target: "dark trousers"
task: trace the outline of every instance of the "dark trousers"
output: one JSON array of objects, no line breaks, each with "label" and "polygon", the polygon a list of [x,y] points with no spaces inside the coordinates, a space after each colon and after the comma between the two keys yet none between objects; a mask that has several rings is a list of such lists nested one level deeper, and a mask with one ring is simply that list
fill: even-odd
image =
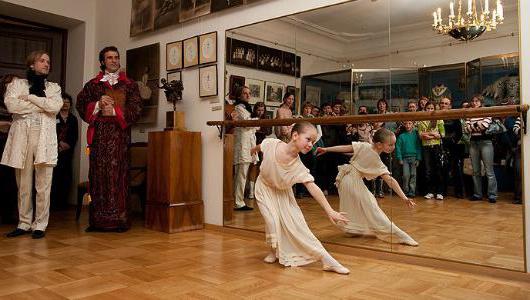
[{"label": "dark trousers", "polygon": [[442,163],[440,159],[441,155],[441,145],[434,145],[432,146],[423,146],[423,153],[425,165],[426,193],[443,194],[444,190],[444,181],[442,177]]},{"label": "dark trousers", "polygon": [[463,172],[463,163],[465,148],[464,144],[458,144],[445,142],[444,147],[445,150],[448,155],[448,164],[444,166],[442,176],[444,180],[444,194],[447,194],[446,190],[448,185],[452,185],[454,189],[455,196],[459,197],[464,196],[465,185],[464,181]]}]

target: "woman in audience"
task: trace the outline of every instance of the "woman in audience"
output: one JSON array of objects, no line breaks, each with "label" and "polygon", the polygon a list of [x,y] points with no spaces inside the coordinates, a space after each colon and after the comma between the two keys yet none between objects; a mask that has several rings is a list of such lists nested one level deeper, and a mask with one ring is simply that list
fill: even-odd
[{"label": "woman in audience", "polygon": [[[482,200],[483,192],[482,188],[481,163],[483,163],[488,183],[487,196],[489,203],[495,203],[497,198],[497,183],[493,167],[494,151],[491,135],[486,134],[487,129],[489,128],[493,121],[491,117],[478,117],[466,119],[464,130],[468,133],[470,133],[470,155],[472,163],[474,191],[471,201],[478,201]],[[472,99],[470,104],[471,108],[480,108],[483,104],[483,97],[480,95],[475,95]]]}]

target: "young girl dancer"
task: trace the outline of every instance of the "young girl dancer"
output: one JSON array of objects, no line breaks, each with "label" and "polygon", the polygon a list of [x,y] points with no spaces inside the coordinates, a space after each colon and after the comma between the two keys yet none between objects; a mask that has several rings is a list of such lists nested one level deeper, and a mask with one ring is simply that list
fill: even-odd
[{"label": "young girl dancer", "polygon": [[291,139],[289,143],[285,143],[277,139],[266,138],[262,143],[252,149],[252,154],[263,151],[263,159],[255,187],[255,198],[266,225],[265,229],[267,242],[271,247],[269,255],[263,260],[268,263],[274,263],[277,259],[282,266],[301,266],[320,260],[325,271],[331,271],[341,274],[349,274],[349,270],[344,267],[329,254],[310,230],[306,223],[303,215],[294,197],[292,186],[296,183],[303,183],[309,192],[326,212],[332,224],[349,221],[343,213],[339,213],[332,209],[319,187],[314,183],[314,179],[307,168],[303,165],[299,157],[299,153],[308,153],[312,148],[317,136],[317,132],[314,126],[307,122],[301,122],[294,125],[291,132]]},{"label": "young girl dancer", "polygon": [[347,233],[354,235],[374,235],[381,240],[393,243],[401,243],[417,247],[417,242],[391,222],[379,206],[375,198],[363,182],[363,178],[370,180],[380,176],[397,194],[411,208],[415,206],[415,202],[405,196],[397,181],[392,177],[380,158],[381,152],[390,153],[395,149],[396,137],[389,129],[381,128],[374,133],[373,144],[358,142],[354,142],[350,145],[338,146],[316,149],[320,155],[329,152],[336,152],[353,153],[350,164],[339,166],[339,173],[336,179],[340,200],[340,210],[347,213],[351,220],[340,228]]}]

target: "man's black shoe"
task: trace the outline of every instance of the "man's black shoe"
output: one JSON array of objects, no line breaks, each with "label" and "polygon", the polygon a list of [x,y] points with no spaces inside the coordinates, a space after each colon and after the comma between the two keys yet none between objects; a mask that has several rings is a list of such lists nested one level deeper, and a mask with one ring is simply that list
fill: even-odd
[{"label": "man's black shoe", "polygon": [[16,229],[10,232],[5,236],[9,238],[17,237],[22,235],[31,233],[31,231],[27,231],[19,228],[16,228]]},{"label": "man's black shoe", "polygon": [[41,239],[41,238],[45,237],[45,232],[40,230],[34,230],[32,234],[32,239]]}]

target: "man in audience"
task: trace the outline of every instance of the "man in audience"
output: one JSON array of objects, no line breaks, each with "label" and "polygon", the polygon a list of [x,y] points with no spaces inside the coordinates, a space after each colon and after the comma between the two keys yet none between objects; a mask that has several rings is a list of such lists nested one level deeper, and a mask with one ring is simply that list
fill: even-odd
[{"label": "man in audience", "polygon": [[[446,181],[443,187],[447,188],[451,177],[454,189],[454,193],[457,198],[464,198],[464,193],[463,189],[464,185],[463,174],[464,145],[458,143],[462,137],[463,130],[459,119],[454,120],[444,120],[445,137],[442,140],[443,153],[448,154],[448,159],[449,165],[444,165],[442,172],[442,178]],[[440,110],[448,110],[452,109],[452,100],[446,97],[445,97],[440,100]],[[445,190],[443,194],[448,194]]]}]

